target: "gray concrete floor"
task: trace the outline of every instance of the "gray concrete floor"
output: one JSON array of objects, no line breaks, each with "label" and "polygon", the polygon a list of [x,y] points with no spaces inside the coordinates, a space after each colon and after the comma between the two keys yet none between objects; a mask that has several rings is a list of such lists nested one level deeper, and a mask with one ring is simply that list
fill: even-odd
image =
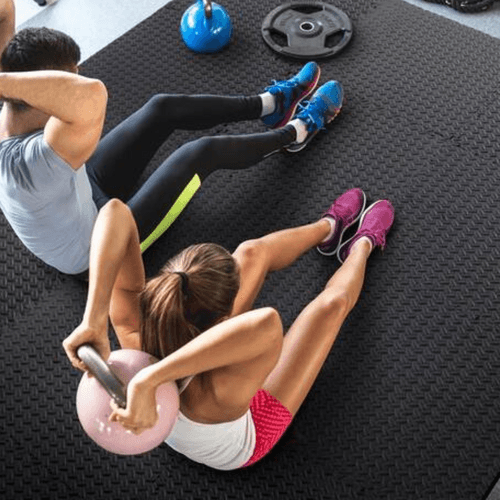
[{"label": "gray concrete floor", "polygon": [[436,4],[422,0],[404,0],[409,3],[434,13],[448,18],[459,23],[477,30],[488,34],[493,37],[500,38],[500,1],[496,0],[490,8],[483,12],[467,14],[459,12],[447,6]]},{"label": "gray concrete floor", "polygon": [[486,500],[500,500],[500,481],[499,481],[493,490],[488,496]]},{"label": "gray concrete floor", "polygon": [[45,26],[62,31],[73,37],[80,46],[82,54],[82,62],[97,52],[171,1],[172,0],[59,0],[52,5],[41,7],[33,0],[14,0],[16,7],[16,28]]},{"label": "gray concrete floor", "polygon": [[[66,32],[74,38],[80,46],[82,51],[82,62],[161,8],[172,0],[59,0],[53,5],[41,7],[32,0],[14,0],[16,5],[16,25],[18,29],[31,26],[46,26]],[[409,3],[439,15],[447,17],[457,22],[486,33],[500,39],[500,0],[496,0],[492,8],[483,13],[471,14],[462,14],[448,7],[431,3],[421,0],[404,0]],[[219,0],[219,3],[230,9],[231,0]]]}]

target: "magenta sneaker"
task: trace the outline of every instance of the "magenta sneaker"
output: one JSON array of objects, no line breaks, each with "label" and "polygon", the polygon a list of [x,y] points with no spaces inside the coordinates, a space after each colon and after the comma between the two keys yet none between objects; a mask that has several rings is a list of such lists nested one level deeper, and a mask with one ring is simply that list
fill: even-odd
[{"label": "magenta sneaker", "polygon": [[353,237],[342,244],[338,250],[338,258],[342,264],[347,258],[354,243],[362,237],[365,236],[371,240],[374,248],[378,246],[384,249],[386,244],[386,237],[394,221],[394,215],[395,211],[393,205],[387,200],[379,200],[367,208],[361,216],[359,228]]},{"label": "magenta sneaker", "polygon": [[317,246],[317,250],[322,254],[328,256],[334,255],[338,249],[344,232],[356,222],[360,217],[364,209],[366,202],[366,194],[359,188],[354,188],[347,191],[338,197],[331,206],[328,211],[324,213],[322,217],[330,217],[336,221],[336,225],[334,233],[331,238]]}]

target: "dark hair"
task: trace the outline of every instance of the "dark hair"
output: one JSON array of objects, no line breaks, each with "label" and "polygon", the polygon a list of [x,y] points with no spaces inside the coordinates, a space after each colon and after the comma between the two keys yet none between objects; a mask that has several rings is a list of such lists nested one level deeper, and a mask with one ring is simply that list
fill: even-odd
[{"label": "dark hair", "polygon": [[236,261],[227,250],[217,244],[197,244],[189,247],[167,262],[158,276],[148,281],[140,297],[142,349],[154,356],[161,359],[178,349],[204,331],[213,326],[221,319],[230,315],[239,286],[239,272]]},{"label": "dark hair", "polygon": [[69,36],[59,31],[43,27],[41,28],[28,28],[18,31],[9,42],[3,51],[0,62],[3,72],[15,72],[70,68],[77,65],[81,56],[80,49],[77,43]]}]

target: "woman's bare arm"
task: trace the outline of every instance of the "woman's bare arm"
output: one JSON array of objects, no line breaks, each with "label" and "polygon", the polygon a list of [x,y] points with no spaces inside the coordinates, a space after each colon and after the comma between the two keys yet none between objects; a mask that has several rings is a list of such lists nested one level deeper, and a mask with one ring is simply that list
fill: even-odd
[{"label": "woman's bare arm", "polygon": [[270,307],[266,307],[248,312],[219,323],[192,340],[162,360],[147,368],[141,375],[142,382],[155,388],[165,382],[179,379],[189,376],[228,366],[240,364],[254,359],[270,349],[270,345],[275,342],[277,337],[269,332],[278,330],[282,337],[281,321],[278,313]]},{"label": "woman's bare arm", "polygon": [[88,295],[82,323],[62,344],[73,365],[80,369],[86,369],[75,353],[79,346],[87,342],[92,343],[106,360],[109,355],[108,320],[110,313],[111,302],[113,299],[111,318],[122,347],[139,349],[139,327],[138,304],[135,298],[145,285],[145,276],[139,244],[139,238],[135,221],[128,207],[119,200],[111,200],[100,211],[94,227],[91,245]]},{"label": "woman's bare arm", "polygon": [[220,368],[233,367],[239,372],[237,368],[254,363],[265,354],[281,347],[282,338],[282,327],[279,315],[274,309],[267,307],[245,313],[222,322],[206,331],[164,359],[140,371],[130,382],[127,389],[127,409],[121,409],[114,405],[110,420],[119,422],[134,433],[139,433],[155,425],[158,418],[156,407],[156,388],[163,383]]}]

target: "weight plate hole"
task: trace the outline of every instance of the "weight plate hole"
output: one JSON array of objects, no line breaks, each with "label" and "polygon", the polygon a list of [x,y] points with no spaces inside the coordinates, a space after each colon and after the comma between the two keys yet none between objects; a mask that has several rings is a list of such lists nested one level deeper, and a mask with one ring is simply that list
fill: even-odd
[{"label": "weight plate hole", "polygon": [[281,47],[287,47],[288,45],[288,40],[287,36],[282,33],[272,29],[269,32],[270,36],[274,43],[275,43]]},{"label": "weight plate hole", "polygon": [[293,6],[293,10],[300,13],[305,14],[310,14],[323,11],[325,9],[321,6],[315,6],[313,5],[309,6],[305,5],[301,5],[299,6]]},{"label": "weight plate hole", "polygon": [[336,46],[341,43],[342,37],[343,39],[344,33],[342,32],[338,32],[333,34],[326,37],[325,43],[325,47],[332,48]]},{"label": "weight plate hole", "polygon": [[300,29],[306,32],[312,31],[314,28],[314,24],[310,22],[307,21],[300,24]]}]

